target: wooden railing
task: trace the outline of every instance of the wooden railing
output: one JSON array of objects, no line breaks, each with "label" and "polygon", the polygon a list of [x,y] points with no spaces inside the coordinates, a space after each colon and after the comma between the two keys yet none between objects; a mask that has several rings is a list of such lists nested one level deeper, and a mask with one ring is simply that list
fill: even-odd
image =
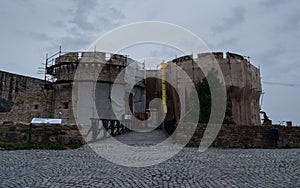
[{"label": "wooden railing", "polygon": [[[94,118],[90,118],[91,123],[91,127],[88,132],[87,134],[88,136],[91,132],[92,134],[92,140],[89,142],[94,142],[111,136],[113,137],[130,131],[131,124],[132,123],[128,121],[124,121],[125,126],[118,120],[104,119]],[[100,125],[100,120],[102,123],[102,125]]]}]

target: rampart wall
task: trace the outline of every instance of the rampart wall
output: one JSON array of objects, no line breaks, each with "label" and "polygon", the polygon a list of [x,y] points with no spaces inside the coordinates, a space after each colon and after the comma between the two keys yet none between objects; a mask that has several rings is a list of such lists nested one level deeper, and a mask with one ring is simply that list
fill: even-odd
[{"label": "rampart wall", "polygon": [[[42,142],[48,142],[66,144],[64,145],[73,144],[83,144],[84,140],[80,133],[79,128],[75,125],[55,125],[43,124],[41,125],[33,125],[32,130],[31,136],[31,140],[33,143]],[[19,123],[15,124],[11,123],[9,124],[0,124],[0,143],[25,143],[29,141],[29,123]]]},{"label": "rampart wall", "polygon": [[[275,128],[279,128],[278,147],[281,148],[300,148],[300,126],[289,127],[277,125],[271,126],[264,126],[242,125],[222,125],[222,126],[217,136],[212,143],[211,147],[229,148],[268,148],[275,147],[275,143],[272,137],[272,133],[271,129]],[[199,145],[202,139],[208,125],[199,124],[189,143],[191,145]],[[185,138],[186,130],[176,130],[176,141],[179,142]],[[209,126],[214,126],[213,124]]]},{"label": "rampart wall", "polygon": [[44,81],[39,79],[15,74],[2,71],[0,71],[0,98],[6,99],[6,100],[14,102],[19,93],[26,92],[32,92],[41,91],[44,84]]},{"label": "rampart wall", "polygon": [[[300,127],[288,127],[276,125],[275,126],[231,125],[222,125],[221,129],[217,136],[210,147],[223,148],[271,148],[275,147],[274,139],[272,141],[271,129],[275,128],[279,128],[278,147],[281,148],[300,148]],[[77,143],[84,144],[84,140],[77,126],[75,125],[44,125],[33,125],[32,132],[32,142],[49,142],[65,144],[72,144]],[[25,124],[19,123],[15,124],[11,123],[7,124],[0,124],[0,143],[24,143],[28,142],[29,136],[29,124]],[[199,145],[208,125],[200,124],[197,127],[195,132],[189,143],[189,144],[194,146]],[[185,135],[187,126],[182,130],[178,129],[172,136],[179,144],[183,138],[185,140],[187,135]]]},{"label": "rampart wall", "polygon": [[44,84],[45,84],[44,80],[29,77],[10,73],[2,71],[0,71],[0,98],[5,100],[12,104],[10,111],[0,112],[0,121],[13,121],[28,122],[34,117],[47,117],[46,105],[46,96],[43,90]]}]

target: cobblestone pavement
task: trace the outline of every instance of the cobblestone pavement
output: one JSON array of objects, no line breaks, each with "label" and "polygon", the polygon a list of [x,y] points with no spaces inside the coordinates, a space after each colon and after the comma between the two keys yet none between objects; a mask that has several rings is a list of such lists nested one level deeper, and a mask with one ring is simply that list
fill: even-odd
[{"label": "cobblestone pavement", "polygon": [[[210,149],[202,153],[198,152],[197,148],[185,148],[178,154],[172,158],[160,164],[148,167],[137,168],[120,166],[112,163],[96,155],[89,147],[86,146],[76,150],[70,150],[58,151],[52,150],[0,151],[0,187],[300,187],[300,149],[280,149],[276,150],[268,149]],[[132,142],[127,139],[128,143]]]}]

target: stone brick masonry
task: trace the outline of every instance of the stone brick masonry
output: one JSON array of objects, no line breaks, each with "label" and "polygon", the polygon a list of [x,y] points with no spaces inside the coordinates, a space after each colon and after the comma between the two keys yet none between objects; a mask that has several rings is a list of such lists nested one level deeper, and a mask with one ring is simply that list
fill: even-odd
[{"label": "stone brick masonry", "polygon": [[[276,146],[272,139],[271,134],[271,128],[278,128],[279,132],[278,147],[283,148],[295,147],[300,148],[300,127],[288,127],[276,125],[270,126],[252,126],[254,125],[249,126],[231,125],[222,125],[221,129],[216,138],[212,144],[212,147],[231,148],[267,148]],[[206,129],[206,125],[200,124],[197,128],[192,138],[189,143],[193,145],[198,145],[200,142]],[[176,135],[176,139],[179,140],[184,135],[183,131],[178,130]]]},{"label": "stone brick masonry", "polygon": [[[4,112],[0,113],[0,121],[29,122],[30,122],[32,118],[43,117],[52,117],[49,115],[51,110],[50,106],[52,94],[48,95],[49,99],[48,98],[49,103],[47,105],[46,102],[47,102],[45,93],[43,89],[45,82],[46,81],[38,79],[6,72],[0,70],[0,98],[12,103],[13,104],[12,108],[10,112]],[[45,106],[48,105],[48,108]]]},{"label": "stone brick masonry", "polygon": [[[279,134],[278,147],[283,148],[300,148],[300,127],[270,126],[250,126],[228,125],[223,125],[218,135],[211,146],[211,147],[224,148],[268,148],[276,146],[271,136],[271,128],[279,128]],[[79,143],[84,145],[84,141],[76,125],[33,125],[32,132],[32,142],[49,142],[65,144],[66,145]],[[0,143],[23,143],[28,142],[29,124],[15,124],[11,123],[7,124],[0,124]],[[189,144],[198,145],[202,138],[207,125],[199,124]],[[186,136],[184,130],[176,130],[176,139],[177,141]]]},{"label": "stone brick masonry", "polygon": [[[33,125],[32,130],[32,137],[31,141],[35,143],[38,142],[45,142],[60,143],[65,145],[74,144],[82,144],[84,143],[80,133],[76,125],[52,125],[45,124],[41,125]],[[19,123],[17,124],[11,123],[5,124],[5,123],[0,125],[0,143],[24,143],[28,142],[29,138],[29,124],[23,124]]]}]

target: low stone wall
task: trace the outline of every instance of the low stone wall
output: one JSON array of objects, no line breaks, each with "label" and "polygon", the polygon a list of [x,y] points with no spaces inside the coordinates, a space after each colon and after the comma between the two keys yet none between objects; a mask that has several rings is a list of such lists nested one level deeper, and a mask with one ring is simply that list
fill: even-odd
[{"label": "low stone wall", "polygon": [[[300,127],[270,126],[251,126],[229,125],[222,125],[221,129],[210,147],[231,148],[269,148],[275,146],[271,136],[271,128],[278,128],[279,132],[278,147],[283,148],[300,148]],[[80,133],[79,128],[75,125],[49,125],[33,125],[31,139],[32,142],[47,142],[60,143],[65,145],[74,144],[85,144],[84,140]],[[0,143],[26,143],[29,139],[29,124],[5,122],[0,124]],[[196,145],[200,143],[206,129],[206,125],[199,124],[189,144]],[[176,130],[175,138],[179,143],[181,139],[186,137],[185,133],[189,133],[189,129],[185,130]]]},{"label": "low stone wall", "polygon": [[[52,125],[47,124],[43,125],[33,125],[32,127],[31,142],[45,142],[60,143],[65,145],[74,144],[83,144],[84,141],[76,125]],[[29,141],[29,124],[25,124],[19,123],[17,124],[13,123],[8,122],[0,124],[0,143],[25,143]]]},{"label": "low stone wall", "polygon": [[[279,132],[278,147],[281,148],[300,148],[300,127],[289,127],[276,125],[270,126],[252,126],[230,125],[222,125],[221,129],[218,134],[218,135],[210,147],[231,148],[267,148],[274,147],[275,143],[271,135],[271,128],[278,128]],[[206,129],[206,125],[199,124],[192,138],[188,144],[194,145],[198,145],[200,143],[204,133]],[[180,139],[185,137],[184,132],[187,132],[183,130],[176,130],[176,140],[180,142]]]}]

